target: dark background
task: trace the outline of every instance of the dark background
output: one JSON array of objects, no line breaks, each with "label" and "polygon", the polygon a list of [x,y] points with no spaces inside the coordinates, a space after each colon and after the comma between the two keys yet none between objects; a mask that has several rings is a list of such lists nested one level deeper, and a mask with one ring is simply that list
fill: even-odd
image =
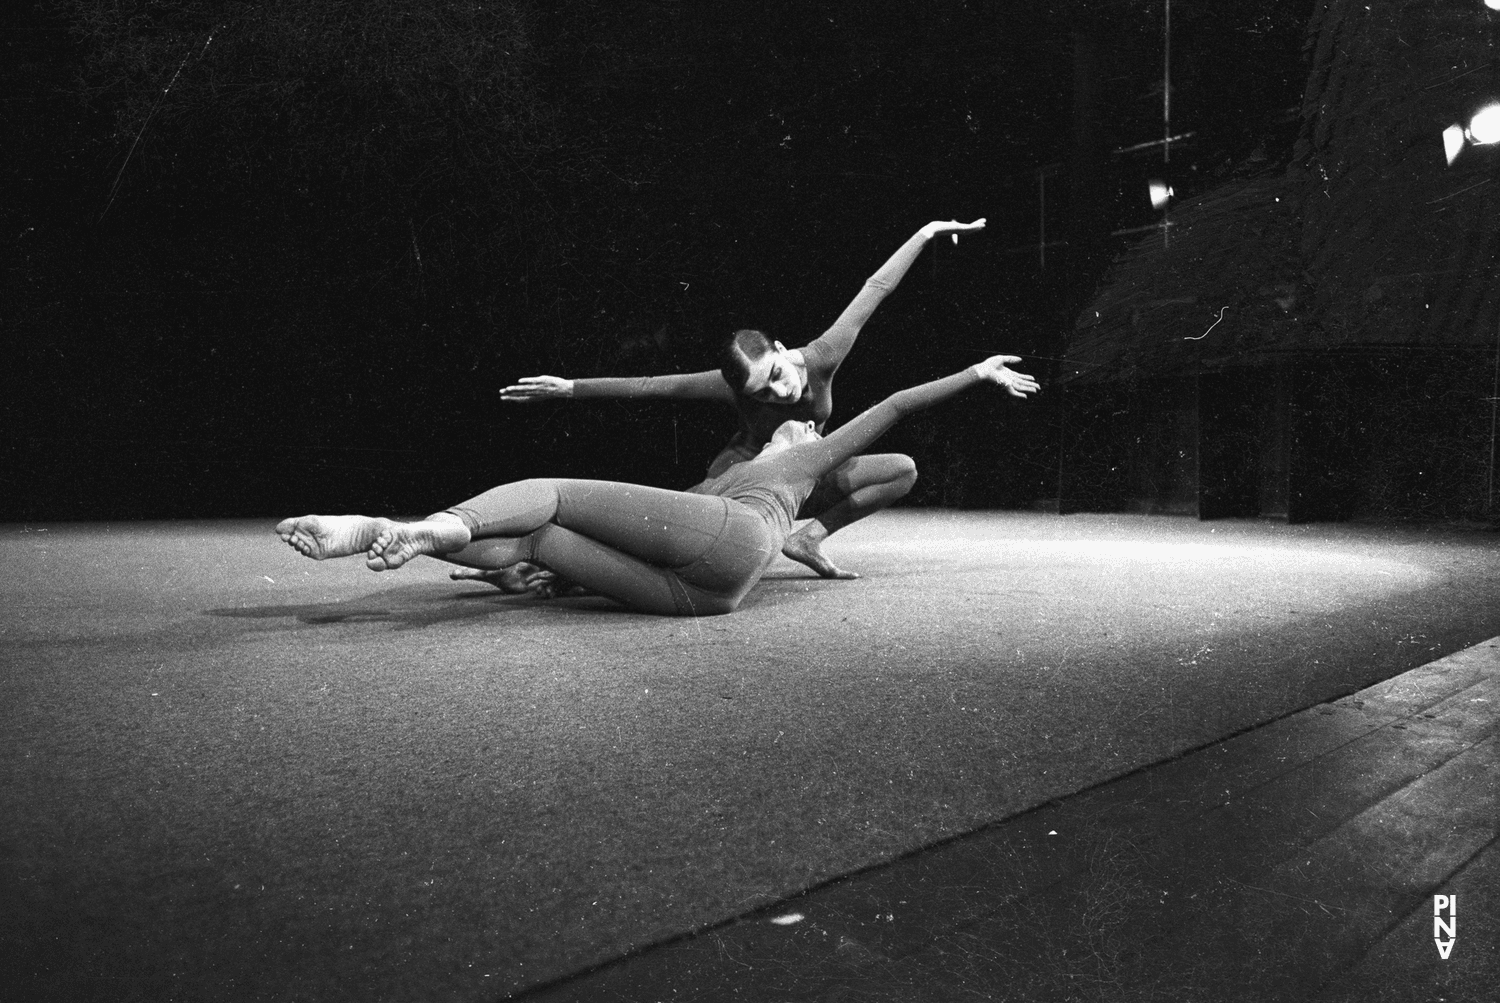
[{"label": "dark background", "polygon": [[[502,481],[540,474],[617,478],[678,487],[692,483],[735,427],[729,410],[706,404],[501,405],[496,390],[521,375],[631,375],[711,368],[718,343],[736,326],[759,326],[793,347],[820,334],[881,261],[927,220],[987,216],[988,231],[958,245],[936,241],[871,322],[838,379],[834,427],[888,393],[1004,350],[1028,356],[1025,368],[1048,381],[1065,349],[1063,335],[1126,238],[1111,233],[1155,220],[1143,191],[1161,156],[1112,151],[1161,137],[1162,5],[1141,0],[1060,0],[1051,4],[740,2],[237,2],[33,2],[0,21],[5,91],[0,323],[11,373],[0,442],[0,520],[278,516],[305,510],[424,512]],[[1302,46],[1311,0],[1173,4],[1172,130],[1197,133],[1173,151],[1173,182],[1183,196],[1241,168],[1290,156],[1306,71]],[[1024,507],[1057,495],[1058,392],[1021,405],[980,393],[906,423],[880,445],[913,454],[923,475],[908,503]],[[1048,250],[1039,262],[1039,168],[1045,170]]]}]

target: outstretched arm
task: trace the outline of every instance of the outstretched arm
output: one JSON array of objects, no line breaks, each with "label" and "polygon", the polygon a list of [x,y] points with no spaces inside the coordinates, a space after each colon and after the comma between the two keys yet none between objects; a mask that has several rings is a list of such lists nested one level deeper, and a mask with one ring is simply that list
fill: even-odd
[{"label": "outstretched arm", "polygon": [[510,402],[528,403],[546,400],[580,398],[659,398],[717,400],[732,404],[735,397],[717,369],[695,373],[645,377],[580,379],[572,380],[550,376],[523,377],[516,384],[500,389],[501,399]]},{"label": "outstretched arm", "polygon": [[827,367],[829,373],[837,369],[853,345],[860,331],[883,299],[895,288],[932,238],[943,233],[951,233],[956,242],[958,233],[981,230],[985,225],[985,218],[967,224],[951,221],[936,221],[928,223],[904,243],[864,285],[830,328],[817,339],[804,348],[804,353],[811,351],[816,361]]},{"label": "outstretched arm", "polygon": [[818,476],[822,476],[862,452],[898,421],[909,415],[938,403],[981,383],[991,383],[1001,386],[1012,396],[1023,399],[1040,388],[1034,378],[1007,368],[1008,363],[1019,362],[1021,357],[1003,355],[991,357],[951,376],[897,392],[822,439],[793,446],[787,453],[796,453],[797,461],[810,464]]}]

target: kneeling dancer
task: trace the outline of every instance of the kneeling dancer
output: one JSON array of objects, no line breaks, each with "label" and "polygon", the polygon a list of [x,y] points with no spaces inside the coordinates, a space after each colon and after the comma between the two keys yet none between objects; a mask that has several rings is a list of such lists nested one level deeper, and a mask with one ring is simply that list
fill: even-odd
[{"label": "kneeling dancer", "polygon": [[895,393],[825,438],[818,435],[811,421],[786,421],[758,454],[688,492],[614,482],[572,479],[534,479],[502,485],[421,521],[406,523],[369,516],[304,516],[283,520],[276,529],[282,540],[314,560],[365,553],[367,567],[377,571],[394,569],[423,554],[472,568],[498,570],[524,562],[536,564],[637,611],[663,615],[716,615],[732,612],[781,551],[799,507],[822,478],[860,452],[899,420],[982,382],[995,383],[1021,399],[1039,387],[1033,378],[1005,368],[1020,357],[995,356],[948,377]]},{"label": "kneeling dancer", "polygon": [[[868,280],[827,331],[801,348],[788,348],[758,329],[739,329],[725,345],[719,370],[649,377],[569,379],[550,376],[525,377],[500,391],[502,400],[521,403],[547,400],[627,398],[719,401],[733,406],[741,428],[709,465],[704,484],[716,478],[732,464],[754,459],[784,420],[813,420],[820,434],[833,409],[833,378],[878,306],[894,290],[929,242],[942,234],[957,235],[984,229],[984,218],[965,224],[955,220],[930,222],[917,231]],[[782,553],[826,578],[853,579],[859,574],[839,567],[822,553],[822,544],[831,534],[902,499],[916,483],[917,470],[910,457],[900,454],[858,455],[823,478],[805,500],[798,517],[810,520],[785,539]],[[523,590],[528,574],[525,565],[501,575],[471,575],[510,591]]]}]

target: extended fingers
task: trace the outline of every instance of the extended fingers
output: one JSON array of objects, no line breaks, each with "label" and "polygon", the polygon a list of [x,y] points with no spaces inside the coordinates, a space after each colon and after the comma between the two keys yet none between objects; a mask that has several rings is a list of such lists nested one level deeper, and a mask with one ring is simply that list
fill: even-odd
[{"label": "extended fingers", "polygon": [[1035,379],[1029,375],[1007,371],[1009,378],[1000,380],[1002,386],[1013,396],[1022,397],[1029,393],[1039,391],[1039,385]]},{"label": "extended fingers", "polygon": [[518,383],[502,388],[500,392],[502,399],[517,401],[528,401],[540,399],[549,395],[553,389],[544,377],[522,377]]},{"label": "extended fingers", "polygon": [[1005,388],[1008,393],[1020,397],[1040,389],[1039,384],[1033,376],[1009,369],[1004,362],[1020,361],[1019,357],[1011,356],[998,356],[986,361],[990,364],[990,378],[997,384]]}]

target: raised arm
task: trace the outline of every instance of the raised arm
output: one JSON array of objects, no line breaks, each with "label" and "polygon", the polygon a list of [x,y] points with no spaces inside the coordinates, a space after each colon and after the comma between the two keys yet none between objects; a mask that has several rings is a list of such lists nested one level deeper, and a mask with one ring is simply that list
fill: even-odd
[{"label": "raised arm", "polygon": [[838,467],[852,457],[861,453],[902,418],[938,403],[981,383],[993,383],[1002,387],[1014,397],[1023,398],[1040,388],[1032,376],[1011,371],[1006,364],[1020,361],[1020,357],[1003,355],[991,357],[951,376],[897,392],[822,439],[793,446],[789,453],[797,454],[797,462],[810,464],[818,477]]},{"label": "raised arm", "polygon": [[853,345],[860,331],[883,299],[895,288],[932,238],[943,233],[951,233],[956,243],[958,233],[982,230],[986,220],[982,218],[967,224],[954,221],[936,221],[926,224],[910,238],[872,275],[830,328],[803,350],[805,355],[810,349],[814,356],[814,361],[826,366],[830,373],[837,369]]},{"label": "raised arm", "polygon": [[573,380],[549,376],[522,377],[517,383],[501,389],[501,399],[510,402],[527,403],[555,399],[620,398],[659,398],[713,400],[734,404],[734,395],[717,369],[695,373],[644,377],[579,379]]}]

